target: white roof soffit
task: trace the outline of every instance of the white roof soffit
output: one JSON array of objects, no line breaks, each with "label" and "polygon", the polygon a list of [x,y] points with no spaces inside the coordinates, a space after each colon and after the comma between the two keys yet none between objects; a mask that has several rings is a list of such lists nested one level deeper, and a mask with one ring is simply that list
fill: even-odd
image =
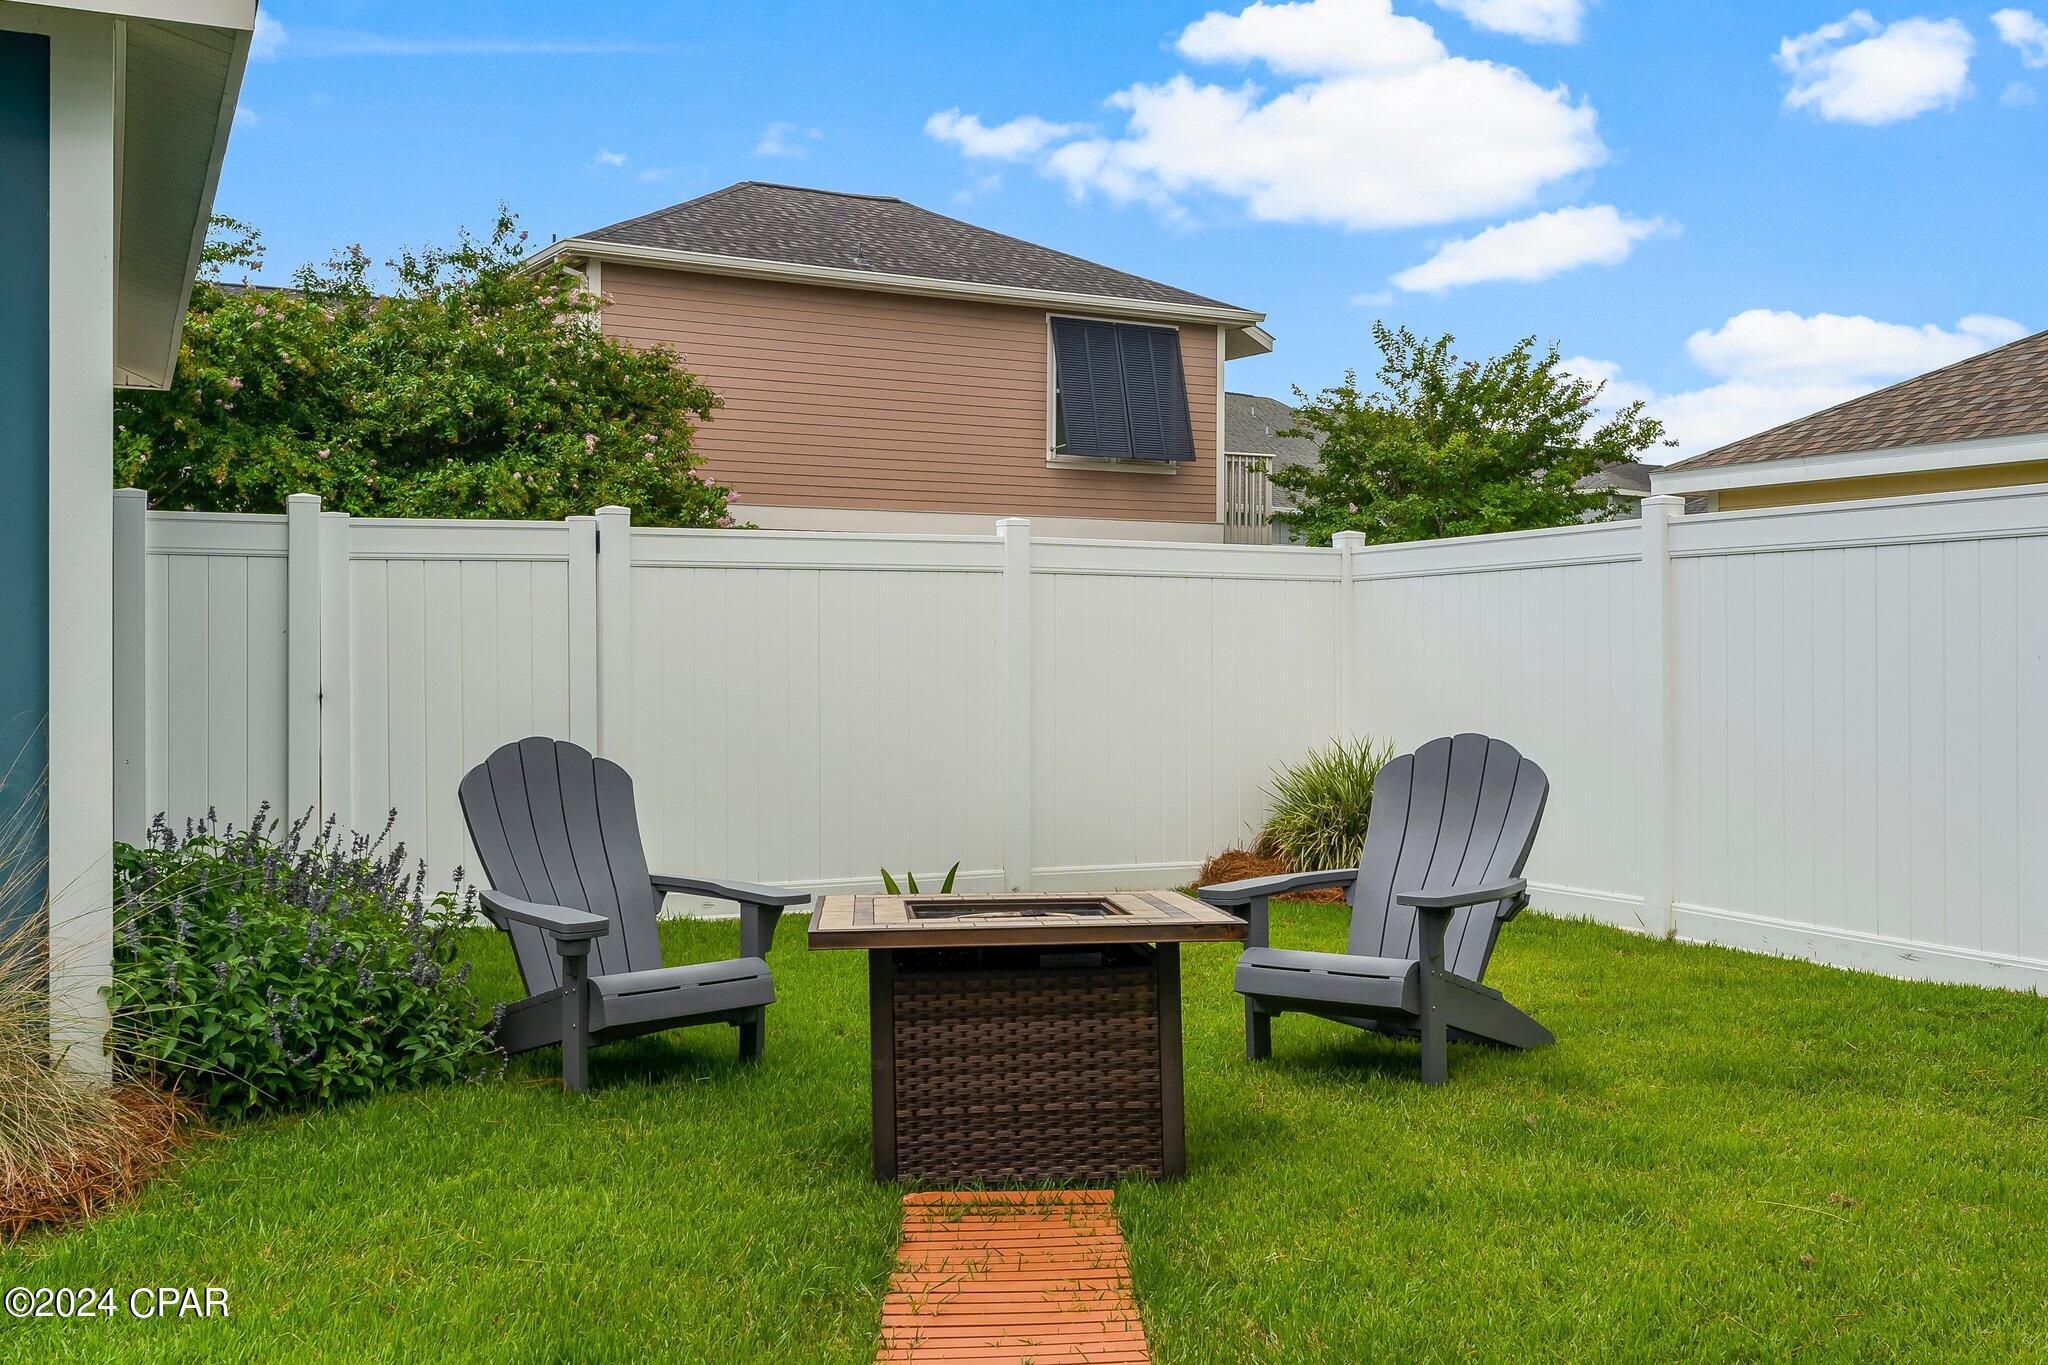
[{"label": "white roof soffit", "polygon": [[181,327],[205,237],[248,54],[256,7],[253,0],[200,0],[177,4],[133,0],[119,10],[148,14],[169,11],[216,21],[197,24],[131,17],[124,27],[117,285],[116,384],[128,387],[166,388],[174,371]]},{"label": "white roof soffit", "polygon": [[1256,328],[1265,315],[1227,306],[1158,302],[831,267],[569,238],[552,244],[532,258],[534,266],[562,256],[574,261],[591,260],[890,293],[1084,310],[1134,319],[1219,324],[1234,328]]},{"label": "white roof soffit", "polygon": [[1261,326],[1254,324],[1230,330],[1226,336],[1225,347],[1226,361],[1271,353],[1275,345],[1274,337]]}]

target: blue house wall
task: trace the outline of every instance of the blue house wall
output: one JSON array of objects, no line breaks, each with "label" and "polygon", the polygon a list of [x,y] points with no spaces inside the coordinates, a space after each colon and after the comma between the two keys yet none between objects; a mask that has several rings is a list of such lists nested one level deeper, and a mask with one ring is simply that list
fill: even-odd
[{"label": "blue house wall", "polygon": [[43,782],[47,759],[48,662],[50,43],[43,35],[0,31],[0,238],[0,859],[16,862],[15,869],[0,868],[0,932],[38,909],[43,899],[42,865],[47,848],[47,813]]}]

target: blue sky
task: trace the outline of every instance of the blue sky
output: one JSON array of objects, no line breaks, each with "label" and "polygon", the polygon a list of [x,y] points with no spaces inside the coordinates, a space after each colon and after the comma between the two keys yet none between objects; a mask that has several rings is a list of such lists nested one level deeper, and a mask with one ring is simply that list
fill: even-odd
[{"label": "blue sky", "polygon": [[282,0],[266,5],[217,204],[264,229],[272,279],[351,241],[379,256],[483,223],[504,199],[539,240],[574,234],[748,178],[899,195],[929,208],[1266,312],[1277,352],[1230,366],[1231,387],[1283,396],[1373,368],[1372,319],[1455,333],[1467,353],[1494,352],[1531,333],[1666,418],[1691,452],[2048,325],[2048,273],[2040,262],[2048,189],[2048,5],[1629,3],[1624,0],[1305,0],[1301,3],[776,4],[405,4]]}]

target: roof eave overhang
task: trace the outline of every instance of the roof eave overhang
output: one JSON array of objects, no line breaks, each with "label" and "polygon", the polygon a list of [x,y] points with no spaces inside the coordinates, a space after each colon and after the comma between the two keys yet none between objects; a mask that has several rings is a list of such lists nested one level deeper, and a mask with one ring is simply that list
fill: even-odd
[{"label": "roof eave overhang", "polygon": [[[185,257],[181,288],[168,318],[141,316],[144,305],[124,295],[117,298],[117,327],[121,332],[164,333],[136,362],[118,361],[113,378],[116,388],[168,389],[174,376],[184,317],[198,270],[246,67],[256,15],[256,0],[197,0],[193,3],[141,0],[131,4],[104,8],[126,12],[131,23],[164,22],[167,29],[188,26],[181,22],[166,22],[172,16],[227,33],[232,45],[222,78],[206,80],[189,91],[195,102],[212,112],[204,134],[190,140],[204,171],[191,182],[191,197],[178,211],[179,228],[175,246]],[[134,176],[124,157],[119,173],[125,182]],[[124,337],[116,335],[116,356],[127,355]]]},{"label": "roof eave overhang", "polygon": [[1226,361],[1271,353],[1274,348],[1274,337],[1260,325],[1249,324],[1232,329],[1226,337],[1225,350]]},{"label": "roof eave overhang", "polygon": [[1254,354],[1271,350],[1271,338],[1258,328],[1265,314],[1225,306],[1162,302],[847,269],[572,238],[554,243],[533,258],[534,266],[553,260],[613,262],[720,275],[905,295],[1097,312],[1127,318],[1216,325],[1258,331],[1264,346],[1243,353]]},{"label": "roof eave overhang", "polygon": [[1652,469],[1652,492],[1660,494],[1696,494],[1732,489],[1878,477],[2012,463],[2048,460],[2048,432],[1932,444],[1863,450],[1690,469]]}]

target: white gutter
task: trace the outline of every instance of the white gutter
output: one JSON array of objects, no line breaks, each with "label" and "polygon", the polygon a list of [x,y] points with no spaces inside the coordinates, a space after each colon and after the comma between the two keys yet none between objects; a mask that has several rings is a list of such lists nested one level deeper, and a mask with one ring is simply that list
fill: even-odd
[{"label": "white gutter", "polygon": [[1852,479],[2048,460],[2048,433],[1848,452],[1687,469],[1651,469],[1653,493],[1692,494],[1735,488],[1788,485],[1840,479]]},{"label": "white gutter", "polygon": [[[792,263],[691,251],[571,238],[556,242],[531,259],[536,266],[558,258],[687,270],[718,275],[972,301],[1005,303],[1112,314],[1120,317],[1214,324],[1256,331],[1265,314],[1221,305],[1170,303]],[[1257,330],[1265,345],[1249,354],[1271,349],[1271,337]]]}]

